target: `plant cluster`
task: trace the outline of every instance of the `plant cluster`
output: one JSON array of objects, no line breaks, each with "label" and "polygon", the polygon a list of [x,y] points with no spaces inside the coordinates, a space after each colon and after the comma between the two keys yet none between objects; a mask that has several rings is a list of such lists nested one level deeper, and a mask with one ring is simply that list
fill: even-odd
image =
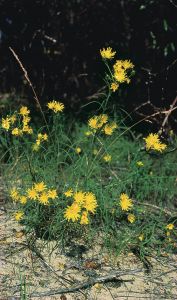
[{"label": "plant cluster", "polygon": [[[4,147],[9,156],[9,166],[3,176],[12,178],[8,184],[9,194],[13,202],[15,211],[14,218],[26,227],[26,232],[34,233],[41,237],[52,238],[63,242],[79,236],[86,239],[96,236],[101,232],[106,244],[119,250],[138,247],[144,251],[149,247],[158,249],[162,246],[169,249],[176,247],[176,218],[165,211],[163,206],[172,208],[174,204],[176,181],[173,152],[169,156],[168,152],[172,145],[176,143],[176,137],[174,136],[171,143],[163,143],[158,133],[150,133],[145,137],[141,137],[132,141],[127,137],[132,128],[127,128],[124,121],[117,115],[109,116],[106,110],[107,104],[111,99],[111,95],[118,89],[120,84],[129,84],[133,74],[134,64],[129,60],[117,60],[113,63],[116,53],[109,47],[99,51],[107,69],[105,78],[108,93],[102,103],[103,112],[90,117],[87,124],[76,123],[75,128],[69,129],[69,125],[63,115],[64,106],[62,102],[54,100],[47,103],[48,111],[47,115],[49,123],[40,129],[28,124],[31,120],[29,107],[22,106],[19,111],[9,116],[3,117],[1,123],[1,138]],[[24,133],[30,133],[30,136],[24,137]]]}]

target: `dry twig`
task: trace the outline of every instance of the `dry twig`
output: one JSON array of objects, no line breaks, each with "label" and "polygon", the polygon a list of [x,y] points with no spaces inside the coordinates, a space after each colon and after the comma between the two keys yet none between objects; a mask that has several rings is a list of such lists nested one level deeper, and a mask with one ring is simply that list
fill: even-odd
[{"label": "dry twig", "polygon": [[[71,293],[76,292],[80,290],[88,288],[96,284],[97,283],[103,283],[111,281],[117,279],[122,276],[129,275],[134,275],[137,273],[142,272],[142,269],[137,269],[133,270],[126,270],[121,272],[120,270],[115,272],[101,277],[97,277],[81,283],[77,285],[64,289],[52,290],[42,293],[32,293],[31,296],[34,297],[48,296],[60,294]],[[121,278],[120,280],[122,281]]]}]

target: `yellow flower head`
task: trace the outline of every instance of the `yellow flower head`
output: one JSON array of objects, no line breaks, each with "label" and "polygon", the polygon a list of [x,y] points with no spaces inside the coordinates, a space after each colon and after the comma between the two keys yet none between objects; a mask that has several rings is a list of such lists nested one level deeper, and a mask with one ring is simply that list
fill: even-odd
[{"label": "yellow flower head", "polygon": [[46,188],[46,186],[43,181],[42,182],[36,183],[35,182],[34,189],[37,193],[38,192],[43,192]]},{"label": "yellow flower head", "polygon": [[85,199],[85,193],[81,191],[74,193],[73,197],[75,201],[78,205],[82,205]]},{"label": "yellow flower head", "polygon": [[70,189],[65,192],[64,193],[65,196],[67,197],[71,197],[73,195],[73,191],[74,190]]},{"label": "yellow flower head", "polygon": [[25,125],[24,127],[23,125],[22,131],[26,133],[31,134],[33,133],[33,129],[27,125]]},{"label": "yellow flower head", "polygon": [[133,214],[128,214],[127,218],[130,223],[134,223],[135,221],[135,215]]},{"label": "yellow flower head", "polygon": [[17,119],[16,115],[14,113],[10,118],[11,124],[14,124]]},{"label": "yellow flower head", "polygon": [[43,135],[43,139],[44,141],[48,140],[48,136],[45,132]]},{"label": "yellow flower head", "polygon": [[108,120],[108,116],[106,114],[102,114],[98,116],[94,116],[88,120],[88,124],[89,126],[90,127],[95,130],[100,128],[105,124],[106,124]]},{"label": "yellow flower head", "polygon": [[96,116],[93,117],[88,120],[88,125],[93,129],[97,129],[98,127],[97,128],[98,117]]},{"label": "yellow flower head", "polygon": [[40,148],[38,144],[37,145],[36,143],[32,145],[32,150],[37,152],[39,149]]},{"label": "yellow flower head", "polygon": [[120,205],[122,210],[127,211],[131,209],[133,205],[132,201],[127,194],[123,193],[120,195]]},{"label": "yellow flower head", "polygon": [[16,127],[16,129],[15,127],[12,131],[12,135],[18,136],[22,135],[22,130],[20,130],[20,129]]},{"label": "yellow flower head", "polygon": [[126,82],[127,80],[127,76],[124,70],[122,69],[121,71],[117,72],[114,73],[114,77],[116,80],[117,81],[120,83]]},{"label": "yellow flower head", "polygon": [[38,198],[38,194],[36,190],[33,188],[27,190],[27,195],[29,199],[36,200]]},{"label": "yellow flower head", "polygon": [[80,216],[80,212],[81,210],[80,205],[77,204],[79,203],[74,202],[72,205],[67,207],[64,214],[64,218],[69,221],[72,220],[74,222],[78,220]]},{"label": "yellow flower head", "polygon": [[144,234],[143,233],[137,238],[141,241],[145,240],[144,239]]},{"label": "yellow flower head", "polygon": [[12,188],[10,192],[10,194],[11,198],[15,201],[18,201],[20,197],[18,192],[16,188]]},{"label": "yellow flower head", "polygon": [[31,118],[27,115],[23,115],[23,120],[22,121],[24,126],[28,125],[29,121],[30,123]]},{"label": "yellow flower head", "polygon": [[151,149],[162,152],[162,151],[166,149],[167,145],[160,142],[160,140],[158,134],[151,134],[153,133],[149,134],[146,138],[144,138],[146,145],[146,149],[149,150]]},{"label": "yellow flower head", "polygon": [[117,89],[118,91],[119,85],[119,84],[114,82],[112,84],[111,82],[110,91],[111,89],[114,93]]},{"label": "yellow flower head", "polygon": [[29,111],[28,108],[26,106],[22,106],[20,109],[20,110],[19,114],[23,116],[26,116],[30,113],[30,109]]},{"label": "yellow flower head", "polygon": [[40,143],[42,141],[46,141],[48,139],[48,135],[46,133],[42,134],[43,133],[38,133],[37,138],[38,143]]},{"label": "yellow flower head", "polygon": [[103,132],[107,135],[112,135],[112,134],[114,130],[115,129],[111,126],[112,125],[106,124],[103,130],[105,131]]},{"label": "yellow flower head", "polygon": [[85,195],[83,207],[84,208],[88,211],[94,214],[95,212],[95,210],[98,205],[97,206],[97,201],[95,195],[93,193],[89,192],[88,191]]},{"label": "yellow flower head", "polygon": [[17,211],[19,212],[16,212],[14,216],[16,221],[19,221],[23,218],[24,214],[22,211]]},{"label": "yellow flower head", "polygon": [[138,161],[136,162],[137,166],[141,167],[145,165],[144,164],[142,161]]},{"label": "yellow flower head", "polygon": [[100,53],[103,59],[110,59],[114,58],[114,57],[116,53],[116,51],[112,51],[112,48],[110,47],[105,48],[107,49],[103,48],[104,49],[100,50]]},{"label": "yellow flower head", "polygon": [[49,196],[47,192],[42,192],[42,193],[38,198],[39,202],[42,204],[46,205],[50,202],[48,202]]},{"label": "yellow flower head", "polygon": [[169,224],[165,227],[169,230],[173,230],[174,228],[174,224],[171,223]]},{"label": "yellow flower head", "polygon": [[126,60],[122,61],[122,64],[123,68],[127,70],[128,69],[133,69],[134,67],[133,63],[129,60]]},{"label": "yellow flower head", "polygon": [[86,130],[85,135],[88,136],[92,135],[92,132],[91,131],[87,131]]},{"label": "yellow flower head", "polygon": [[4,118],[6,119],[2,118],[2,128],[4,128],[7,132],[9,130],[11,122],[11,119],[8,117]]},{"label": "yellow flower head", "polygon": [[93,152],[94,155],[96,155],[100,152],[96,149],[94,149]]},{"label": "yellow flower head", "polygon": [[58,102],[54,100],[52,101],[47,104],[48,108],[52,110],[56,113],[61,112],[64,110],[64,104],[60,102]]},{"label": "yellow flower head", "polygon": [[77,147],[75,150],[76,153],[79,154],[80,154],[82,150],[81,149],[80,147]]},{"label": "yellow flower head", "polygon": [[23,195],[24,196],[20,196],[20,200],[19,198],[21,204],[26,204],[27,200],[27,197]]},{"label": "yellow flower head", "polygon": [[48,190],[48,197],[52,199],[58,198],[57,197],[57,193],[56,189],[52,189]]},{"label": "yellow flower head", "polygon": [[89,224],[88,213],[87,211],[83,211],[83,212],[81,216],[80,224],[82,225],[86,225]]},{"label": "yellow flower head", "polygon": [[101,114],[103,115],[99,115],[98,118],[99,122],[99,126],[101,127],[105,124],[107,123],[108,119],[108,115],[106,114]]},{"label": "yellow flower head", "polygon": [[103,158],[105,162],[110,162],[112,158],[112,156],[108,154],[103,157]]}]

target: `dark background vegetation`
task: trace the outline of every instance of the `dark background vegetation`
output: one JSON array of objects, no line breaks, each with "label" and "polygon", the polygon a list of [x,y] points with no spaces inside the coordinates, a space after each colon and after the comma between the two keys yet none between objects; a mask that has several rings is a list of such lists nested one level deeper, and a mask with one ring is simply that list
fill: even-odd
[{"label": "dark background vegetation", "polygon": [[[26,99],[32,104],[32,93],[17,63],[9,50],[9,45],[14,49],[25,66],[39,96],[41,103],[53,99],[60,99],[65,103],[68,112],[81,113],[80,107],[92,101],[101,100],[101,89],[104,85],[103,79],[104,73],[104,67],[99,54],[99,49],[108,45],[117,50],[117,57],[123,59],[130,58],[135,65],[136,73],[130,85],[122,87],[119,92],[115,94],[112,104],[123,107],[129,112],[146,101],[152,102],[142,107],[139,111],[144,115],[154,112],[157,108],[168,109],[176,96],[176,68],[177,64],[176,49],[177,25],[176,21],[177,11],[177,2],[173,0],[74,0],[15,0],[11,1],[0,0],[0,83],[1,105],[6,97],[10,101],[14,94],[19,99]],[[98,104],[91,104],[86,107],[88,111],[95,110]],[[170,120],[173,128],[176,124],[173,113]]]}]

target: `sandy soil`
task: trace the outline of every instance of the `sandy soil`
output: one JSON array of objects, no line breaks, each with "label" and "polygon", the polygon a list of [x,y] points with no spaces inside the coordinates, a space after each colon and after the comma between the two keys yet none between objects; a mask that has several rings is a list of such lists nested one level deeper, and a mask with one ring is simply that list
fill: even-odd
[{"label": "sandy soil", "polygon": [[[116,258],[105,252],[102,248],[98,240],[97,245],[90,249],[85,249],[83,246],[76,244],[68,248],[64,254],[58,247],[52,252],[55,245],[52,241],[45,245],[40,240],[37,242],[40,253],[34,249],[30,249],[26,246],[27,242],[25,235],[23,233],[23,228],[16,223],[8,212],[4,211],[4,207],[0,207],[0,300],[33,299],[53,300],[55,299],[68,300],[75,299],[80,300],[85,299],[102,300],[149,299],[177,299],[177,256],[173,255],[171,256],[165,255],[160,258],[150,257],[149,260],[152,265],[152,270],[148,273],[145,269],[143,263],[133,254],[122,255]],[[79,290],[73,293],[64,293],[54,295],[54,291],[72,287],[79,284],[118,272],[122,272],[126,270],[141,270],[133,274],[117,277],[117,280],[112,280],[107,282],[94,284],[86,289]],[[25,296],[21,296],[26,288]],[[53,290],[53,295],[44,295],[52,293]]]}]

